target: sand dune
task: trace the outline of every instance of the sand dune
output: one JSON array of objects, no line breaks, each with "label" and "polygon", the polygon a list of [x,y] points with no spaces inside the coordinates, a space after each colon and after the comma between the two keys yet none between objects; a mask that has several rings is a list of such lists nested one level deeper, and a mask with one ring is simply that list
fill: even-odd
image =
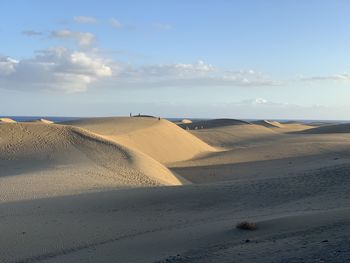
[{"label": "sand dune", "polygon": [[240,125],[249,125],[250,123],[245,121],[234,119],[214,119],[210,120],[204,120],[194,121],[191,123],[183,123],[179,124],[179,126],[185,129],[195,130],[200,129],[207,129],[218,128],[227,126]]},{"label": "sand dune", "polygon": [[301,131],[301,133],[308,134],[329,134],[346,133],[350,133],[350,123],[345,123],[347,124],[342,124],[328,125],[314,128],[306,130],[307,131]]},{"label": "sand dune", "polygon": [[313,126],[294,121],[290,121],[283,123],[278,122],[276,121],[262,120],[260,121],[255,121],[254,124],[263,126],[267,128],[274,129],[276,132],[285,133],[293,132],[302,131],[313,128]]},{"label": "sand dune", "polygon": [[43,123],[48,124],[53,124],[54,122],[47,119],[41,118],[42,119],[38,119],[31,122]]},{"label": "sand dune", "polygon": [[0,118],[0,124],[3,123],[16,123],[16,121],[12,119],[8,118]]},{"label": "sand dune", "polygon": [[67,122],[66,124],[72,125],[84,128],[104,136],[117,142],[140,151],[163,163],[170,163],[190,159],[196,156],[209,152],[215,151],[215,149],[189,133],[178,127],[174,124],[164,119],[139,117],[112,117],[110,118],[93,118]]},{"label": "sand dune", "polygon": [[228,125],[215,127],[208,129],[204,129],[190,130],[191,133],[207,143],[215,147],[232,148],[230,147],[249,145],[253,143],[262,142],[266,141],[269,138],[277,138],[278,134],[273,130],[259,125],[251,124],[239,124],[237,125],[235,121],[233,125]]},{"label": "sand dune", "polygon": [[165,167],[145,154],[108,140],[97,135],[79,128],[60,125],[35,123],[18,123],[0,125],[0,201],[37,198],[47,196],[63,195],[91,191],[96,191],[121,187],[164,185],[175,185],[182,184],[181,178],[175,176]]},{"label": "sand dune", "polygon": [[193,122],[191,120],[187,119],[183,119],[182,121],[181,119],[181,123],[186,124],[190,124]]},{"label": "sand dune", "polygon": [[266,120],[262,120],[260,121],[255,121],[254,124],[260,125],[270,128],[282,128],[285,126],[279,122],[275,121]]},{"label": "sand dune", "polygon": [[288,121],[279,122],[282,124],[305,124],[303,122],[299,121],[290,120]]},{"label": "sand dune", "polygon": [[[262,177],[270,177],[276,175],[280,177],[294,175],[308,170],[312,170],[334,165],[335,164],[345,164],[350,162],[350,134],[303,134],[292,132],[281,131],[290,128],[272,129],[257,125],[241,125],[212,129],[195,130],[190,132],[211,145],[218,147],[222,147],[226,150],[191,160],[180,162],[171,166],[173,171],[185,177],[195,183],[211,183],[220,181],[249,179],[253,175],[258,174]],[[292,131],[296,128],[291,128]]]}]

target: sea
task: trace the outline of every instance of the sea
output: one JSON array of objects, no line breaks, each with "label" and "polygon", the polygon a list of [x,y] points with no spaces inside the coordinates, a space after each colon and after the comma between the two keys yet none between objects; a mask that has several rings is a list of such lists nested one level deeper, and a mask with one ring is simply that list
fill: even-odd
[{"label": "sea", "polygon": [[[88,117],[80,117],[58,116],[0,116],[0,118],[10,118],[18,122],[27,122],[34,121],[40,119],[44,119],[52,121],[56,123],[69,121],[87,118],[90,118]],[[296,122],[308,124],[315,124],[317,123],[322,124],[343,123],[350,123],[350,120],[308,120],[282,119],[268,119],[268,120],[281,122],[282,123],[295,121]],[[198,121],[211,120],[207,118],[194,118],[186,117],[186,119],[189,119],[193,121],[193,122]],[[180,121],[185,118],[164,118],[174,122]],[[257,121],[262,119],[239,119],[244,121],[251,122]]]},{"label": "sea", "polygon": [[57,122],[62,122],[69,121],[73,120],[82,119],[82,117],[66,117],[48,116],[0,116],[0,118],[9,118],[14,120],[18,122],[28,122],[37,120],[42,119],[44,119],[52,121],[56,123]]}]

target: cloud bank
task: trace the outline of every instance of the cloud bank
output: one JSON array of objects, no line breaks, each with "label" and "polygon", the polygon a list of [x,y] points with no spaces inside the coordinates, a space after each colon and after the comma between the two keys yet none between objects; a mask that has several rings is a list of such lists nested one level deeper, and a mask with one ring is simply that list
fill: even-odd
[{"label": "cloud bank", "polygon": [[74,51],[64,48],[54,48],[46,50],[41,50],[33,59],[26,59],[19,61],[9,58],[0,58],[0,87],[15,90],[62,90],[68,92],[74,92],[85,91],[90,83],[94,82],[102,78],[112,76],[112,70],[101,58],[82,52]]},{"label": "cloud bank", "polygon": [[[70,92],[82,92],[91,87],[95,89],[101,88],[108,89],[125,89],[134,88],[138,89],[157,88],[164,88],[219,87],[251,87],[280,85],[280,83],[261,73],[254,70],[229,70],[218,67],[201,60],[193,63],[181,63],[135,66],[105,58],[98,53],[99,49],[96,46],[96,36],[89,32],[74,31],[69,29],[62,29],[49,32],[47,39],[58,39],[64,41],[72,41],[77,44],[75,51],[64,47],[55,47],[37,51],[33,58],[17,59],[7,56],[0,56],[0,88],[15,90],[52,90]],[[88,24],[98,22],[94,17],[78,16],[73,18],[77,23]],[[41,36],[41,32],[28,30],[21,33],[28,36]],[[112,18],[110,23],[118,29],[124,26],[116,19]],[[155,24],[159,29],[166,30],[171,28],[166,24]]]},{"label": "cloud bank", "polygon": [[110,80],[115,86],[123,87],[146,88],[177,87],[175,88],[205,87],[245,87],[270,86],[279,85],[280,83],[271,79],[263,74],[252,70],[231,71],[219,68],[200,60],[195,63],[189,64],[181,63],[173,64],[151,65],[136,67],[127,66],[119,68],[119,74],[114,78]]},{"label": "cloud bank", "polygon": [[279,85],[279,83],[258,72],[252,70],[240,71],[229,71],[218,68],[201,60],[195,63],[189,64],[181,63],[175,64],[153,65],[149,65],[137,67],[104,59],[93,52],[74,51],[61,47],[39,51],[35,57],[31,59],[17,60],[7,57],[0,58],[0,87],[5,88],[18,89],[22,90],[26,87],[32,89],[46,89],[63,90],[69,92],[78,92],[87,90],[89,86],[93,83],[95,87],[101,87],[113,89],[138,88],[153,88],[174,87],[179,88],[202,87],[250,87]]}]

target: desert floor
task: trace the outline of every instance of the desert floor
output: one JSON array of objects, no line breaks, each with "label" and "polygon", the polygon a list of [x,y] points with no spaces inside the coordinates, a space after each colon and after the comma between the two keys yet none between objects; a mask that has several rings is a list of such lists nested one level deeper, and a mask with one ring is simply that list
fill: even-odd
[{"label": "desert floor", "polygon": [[[28,123],[16,123],[8,119],[0,120],[0,262],[350,262],[350,124],[307,124],[295,122],[258,121],[253,123],[227,119],[192,122],[187,120],[175,124],[163,119],[144,117],[115,117],[111,118],[94,118],[55,124],[45,120]],[[237,229],[236,224],[243,221],[255,222],[257,227],[255,231]]]}]

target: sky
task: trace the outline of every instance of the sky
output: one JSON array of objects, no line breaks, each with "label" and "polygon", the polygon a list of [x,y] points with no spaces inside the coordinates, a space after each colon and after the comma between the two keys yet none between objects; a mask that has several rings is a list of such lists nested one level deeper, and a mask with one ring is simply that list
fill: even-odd
[{"label": "sky", "polygon": [[307,119],[350,120],[350,30],[350,0],[310,0],[306,1],[284,0],[235,0],[138,0],[74,0],[1,0],[0,5],[1,14],[0,19],[0,116],[116,116],[142,113],[163,117],[204,118],[285,119]]}]

